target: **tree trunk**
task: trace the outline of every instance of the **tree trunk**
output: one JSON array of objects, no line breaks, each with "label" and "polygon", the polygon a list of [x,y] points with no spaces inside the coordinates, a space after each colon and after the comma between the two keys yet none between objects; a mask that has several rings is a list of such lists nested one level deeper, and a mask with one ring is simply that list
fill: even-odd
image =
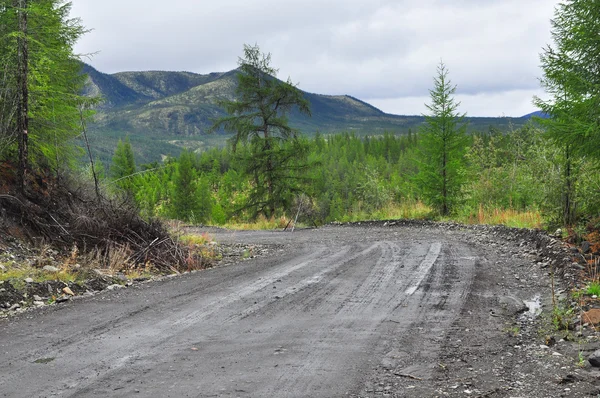
[{"label": "tree trunk", "polygon": [[267,200],[268,206],[268,214],[266,214],[267,218],[269,219],[274,216],[276,207],[275,204],[274,192],[273,169],[273,154],[270,152],[272,148],[268,129],[268,125],[263,125],[263,130],[265,142],[264,149],[267,154],[267,166],[265,175],[266,179],[268,194]]},{"label": "tree trunk", "polygon": [[18,169],[19,177],[19,187],[24,194],[26,183],[28,164],[28,68],[28,57],[27,28],[27,0],[15,0],[15,5],[18,9],[19,28],[18,47],[18,71],[17,75],[18,83],[18,97],[16,125],[18,135],[19,159]]},{"label": "tree trunk", "polygon": [[96,196],[97,201],[100,202],[101,198],[97,173],[96,173],[94,161],[89,142],[87,135],[86,127],[86,123],[83,111],[83,105],[80,105],[79,111],[80,115],[81,130],[86,144],[87,152],[89,157],[92,174],[94,181]]},{"label": "tree trunk", "polygon": [[574,198],[575,194],[574,191],[574,187],[572,165],[571,158],[570,147],[568,144],[565,149],[565,189],[563,195],[563,222],[565,226],[569,226],[575,224]]},{"label": "tree trunk", "polygon": [[448,207],[447,198],[448,194],[447,189],[447,154],[445,148],[444,151],[443,155],[442,178],[442,215],[445,215],[444,216],[448,214]]}]

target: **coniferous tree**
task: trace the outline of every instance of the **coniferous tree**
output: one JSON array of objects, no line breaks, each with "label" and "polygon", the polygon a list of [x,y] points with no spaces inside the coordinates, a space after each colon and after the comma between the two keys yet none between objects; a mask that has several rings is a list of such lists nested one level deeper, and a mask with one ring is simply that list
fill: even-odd
[{"label": "coniferous tree", "polygon": [[116,185],[125,190],[131,192],[133,185],[131,180],[131,176],[136,173],[136,168],[133,150],[128,136],[125,141],[119,140],[112,159],[112,163],[110,169],[110,174]]},{"label": "coniferous tree", "polygon": [[466,126],[463,122],[464,115],[458,112],[459,102],[456,102],[453,96],[456,90],[456,86],[451,84],[448,75],[448,70],[442,61],[437,67],[437,75],[434,79],[434,88],[430,90],[431,104],[426,105],[431,115],[425,115],[426,121],[420,131],[419,142],[419,172],[416,178],[418,189],[422,192],[424,199],[438,210],[441,215],[448,215],[458,200],[464,180],[465,152],[467,143]]},{"label": "coniferous tree", "polygon": [[557,5],[552,23],[552,35],[555,45],[546,47],[541,55],[541,61],[543,72],[542,85],[551,98],[546,101],[536,97],[534,101],[539,108],[552,118],[545,122],[550,125],[549,134],[556,141],[568,146],[568,152],[593,156],[600,161],[600,67],[600,17],[600,2],[593,0],[566,0]]},{"label": "coniferous tree", "polygon": [[198,214],[199,203],[197,195],[196,174],[193,165],[193,154],[185,149],[181,154],[177,162],[176,170],[173,181],[172,205],[174,217],[178,219],[188,221],[194,218]]},{"label": "coniferous tree", "polygon": [[237,99],[220,102],[229,115],[216,121],[213,130],[221,128],[235,134],[231,140],[235,152],[239,144],[249,145],[244,160],[246,174],[253,180],[252,188],[247,201],[243,207],[251,210],[256,214],[263,214],[268,217],[273,216],[278,208],[285,209],[291,203],[290,195],[300,190],[297,183],[300,178],[295,173],[307,167],[305,160],[307,149],[306,145],[298,139],[298,131],[289,126],[287,115],[293,108],[310,115],[309,104],[301,92],[289,79],[285,82],[275,79],[277,71],[270,64],[271,58],[270,54],[263,54],[257,45],[253,46],[244,45],[244,58],[239,59],[238,85],[236,89]]},{"label": "coniferous tree", "polygon": [[597,66],[600,62],[600,41],[599,37],[600,27],[600,2],[593,0],[567,0],[557,5],[552,23],[552,36],[555,44],[547,46],[541,55],[543,74],[541,82],[550,99],[544,100],[536,97],[533,102],[551,118],[539,120],[547,129],[547,135],[562,149],[563,155],[562,160],[563,180],[561,192],[557,193],[562,199],[561,218],[564,225],[572,225],[576,220],[576,190],[578,175],[578,158],[590,155],[600,162],[600,70]]},{"label": "coniferous tree", "polygon": [[4,144],[0,148],[0,155],[6,158],[18,158],[21,177],[24,183],[24,173],[31,165],[56,168],[75,159],[72,139],[79,134],[79,105],[86,100],[80,93],[86,77],[81,74],[81,63],[73,51],[73,45],[85,32],[78,19],[69,19],[70,3],[59,0],[0,0],[0,80],[2,84],[0,90],[0,136]]}]

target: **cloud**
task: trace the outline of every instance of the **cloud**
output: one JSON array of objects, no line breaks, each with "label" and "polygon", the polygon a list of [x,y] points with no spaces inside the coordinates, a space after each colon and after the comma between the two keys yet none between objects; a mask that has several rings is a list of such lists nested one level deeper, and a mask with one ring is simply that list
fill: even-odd
[{"label": "cloud", "polygon": [[[452,82],[458,86],[458,94],[470,97],[500,98],[505,93],[530,92],[538,88],[539,54],[550,41],[550,19],[558,0],[452,0],[328,0],[225,0],[206,2],[190,0],[172,0],[166,3],[153,0],[102,0],[76,0],[73,5],[73,15],[82,17],[84,25],[94,29],[76,46],[79,52],[101,51],[90,62],[104,73],[128,70],[187,70],[200,73],[231,70],[235,67],[244,43],[261,45],[261,50],[272,53],[273,65],[280,69],[280,78],[290,78],[306,91],[328,94],[349,94],[362,99],[375,98],[392,102],[404,98],[427,97],[438,62],[443,59],[449,69]],[[490,105],[490,112],[496,114],[501,110]]]},{"label": "cloud", "polygon": [[[513,90],[498,92],[471,94],[457,94],[454,99],[461,104],[458,109],[458,113],[465,113],[469,116],[474,117],[520,117],[532,112],[536,109],[532,103],[534,96],[544,98],[545,96],[541,89],[534,89],[530,90]],[[373,98],[365,99],[365,101],[377,107],[387,113],[405,115],[415,115],[430,114],[425,104],[431,104],[431,98],[428,96],[412,96],[410,97],[388,98]]]}]

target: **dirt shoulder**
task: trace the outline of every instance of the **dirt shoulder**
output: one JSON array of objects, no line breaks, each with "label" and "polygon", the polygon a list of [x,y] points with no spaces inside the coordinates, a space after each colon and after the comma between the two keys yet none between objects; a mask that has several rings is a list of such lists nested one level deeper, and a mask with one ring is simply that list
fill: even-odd
[{"label": "dirt shoulder", "polygon": [[[396,364],[382,364],[374,369],[370,377],[370,383],[360,396],[435,397],[449,396],[504,397],[596,397],[600,392],[600,372],[589,364],[588,357],[600,348],[597,329],[581,318],[583,311],[594,307],[595,300],[582,305],[571,294],[581,279],[581,266],[574,261],[573,251],[560,241],[541,232],[498,227],[439,224],[448,234],[459,237],[484,250],[483,260],[479,263],[464,305],[448,330],[441,332],[433,318],[427,326],[420,325],[414,332],[425,347],[433,339],[443,341],[438,357],[431,361]],[[566,325],[553,323],[552,272],[554,277],[556,306]],[[390,352],[401,353],[407,342],[405,337],[389,345]],[[421,368],[428,368],[430,375],[422,378],[418,376]]]}]

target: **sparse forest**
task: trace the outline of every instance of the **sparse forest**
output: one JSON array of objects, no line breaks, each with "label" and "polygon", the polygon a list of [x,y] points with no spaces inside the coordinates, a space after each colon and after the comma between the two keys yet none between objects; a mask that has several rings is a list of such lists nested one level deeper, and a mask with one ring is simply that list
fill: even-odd
[{"label": "sparse forest", "polygon": [[[420,129],[407,135],[386,134],[362,137],[349,133],[334,135],[317,135],[311,139],[290,135],[290,139],[279,139],[274,146],[264,146],[271,128],[280,131],[280,125],[270,126],[243,102],[230,102],[230,117],[220,120],[235,134],[229,146],[197,153],[184,152],[179,159],[171,158],[161,167],[148,166],[149,171],[132,175],[130,185],[142,213],[148,217],[172,217],[193,223],[234,224],[252,221],[261,216],[267,225],[285,225],[296,215],[307,225],[338,221],[403,218],[453,219],[469,223],[499,223],[513,226],[555,228],[561,226],[577,227],[596,222],[600,208],[600,179],[594,171],[597,164],[594,158],[585,156],[556,137],[557,118],[543,119],[506,131],[493,129],[467,134],[464,116],[453,96],[457,86],[451,84],[448,69],[441,63],[431,91],[430,113]],[[284,153],[296,154],[296,167],[280,167],[277,175],[268,165]],[[182,169],[194,177],[185,183],[188,194],[195,198],[185,201],[178,200]],[[243,86],[247,97],[264,89],[259,85]],[[275,114],[277,110],[268,110],[272,104],[255,107],[263,112]],[[276,191],[268,188],[275,182],[282,184]],[[241,71],[239,79],[243,82],[248,72]],[[267,60],[269,56],[254,54],[258,59]],[[264,203],[256,200],[261,197],[268,198]],[[282,181],[295,181],[292,186]]]}]

